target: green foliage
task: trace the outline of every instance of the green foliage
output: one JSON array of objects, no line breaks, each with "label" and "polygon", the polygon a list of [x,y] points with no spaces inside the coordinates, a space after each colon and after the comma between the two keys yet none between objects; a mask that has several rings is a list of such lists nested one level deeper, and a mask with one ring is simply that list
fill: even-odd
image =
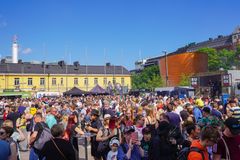
[{"label": "green foliage", "polygon": [[163,82],[160,76],[159,69],[160,68],[156,65],[152,66],[151,66],[144,68],[144,70],[142,72],[133,74],[131,79],[132,81],[132,88],[135,89],[154,89],[154,88],[163,86]]},{"label": "green foliage", "polygon": [[238,46],[236,51],[224,49],[222,50],[218,50],[211,48],[203,48],[198,50],[198,52],[204,53],[208,54],[208,67],[209,71],[216,71],[222,68],[225,70],[231,69],[232,66],[239,66],[239,64],[240,46]]},{"label": "green foliage", "polygon": [[179,86],[190,86],[190,80],[189,82],[190,76],[189,75],[183,74],[182,73],[180,80]]}]

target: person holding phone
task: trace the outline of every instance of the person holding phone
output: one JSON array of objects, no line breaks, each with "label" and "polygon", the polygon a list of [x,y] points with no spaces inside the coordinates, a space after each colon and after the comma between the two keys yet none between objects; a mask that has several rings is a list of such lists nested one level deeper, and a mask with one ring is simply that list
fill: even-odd
[{"label": "person holding phone", "polygon": [[124,159],[134,160],[139,159],[139,160],[144,156],[144,152],[142,148],[140,146],[140,141],[138,141],[138,135],[133,126],[130,126],[125,128],[123,134],[124,134],[123,139],[123,141],[118,149],[117,159],[120,160],[126,160]]}]

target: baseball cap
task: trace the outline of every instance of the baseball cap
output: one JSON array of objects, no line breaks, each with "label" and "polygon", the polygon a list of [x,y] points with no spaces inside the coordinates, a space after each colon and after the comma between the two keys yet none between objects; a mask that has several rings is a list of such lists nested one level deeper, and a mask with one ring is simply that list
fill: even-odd
[{"label": "baseball cap", "polygon": [[225,122],[225,124],[230,130],[233,135],[237,135],[240,134],[240,125],[238,119],[234,118],[235,117],[232,117],[228,118]]},{"label": "baseball cap", "polygon": [[116,138],[115,138],[111,139],[111,141],[109,143],[110,148],[113,144],[117,144],[119,147],[120,143],[119,140]]},{"label": "baseball cap", "polygon": [[134,132],[135,130],[134,126],[129,126],[125,127],[123,132],[125,133],[123,134]]},{"label": "baseball cap", "polygon": [[109,114],[105,114],[104,117],[104,119],[110,119],[111,117],[111,115]]}]

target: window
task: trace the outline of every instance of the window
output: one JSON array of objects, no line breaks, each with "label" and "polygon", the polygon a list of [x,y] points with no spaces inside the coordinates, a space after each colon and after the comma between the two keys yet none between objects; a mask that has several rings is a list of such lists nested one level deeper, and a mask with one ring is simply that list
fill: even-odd
[{"label": "window", "polygon": [[78,85],[78,78],[74,78],[74,85]]},{"label": "window", "polygon": [[113,84],[116,84],[116,78],[113,78]]},{"label": "window", "polygon": [[63,78],[61,78],[61,85],[63,85]]},{"label": "window", "polygon": [[104,78],[103,83],[105,85],[107,85],[107,78]]},{"label": "window", "polygon": [[84,78],[84,85],[87,86],[88,84],[88,78]]},{"label": "window", "polygon": [[98,78],[94,78],[94,85],[97,85],[98,83]]},{"label": "window", "polygon": [[14,84],[15,86],[20,84],[20,82],[19,78],[14,78]]},{"label": "window", "polygon": [[40,78],[40,85],[45,85],[45,78]]},{"label": "window", "polygon": [[121,85],[124,86],[124,82],[125,84],[124,79],[124,78],[121,78]]},{"label": "window", "polygon": [[28,84],[29,86],[33,85],[32,78],[28,78]]},{"label": "window", "polygon": [[56,78],[52,78],[52,85],[56,85]]}]

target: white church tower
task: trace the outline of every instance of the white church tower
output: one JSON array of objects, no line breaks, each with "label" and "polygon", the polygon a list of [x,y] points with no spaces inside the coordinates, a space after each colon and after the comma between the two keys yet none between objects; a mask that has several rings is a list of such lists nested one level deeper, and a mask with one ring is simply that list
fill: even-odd
[{"label": "white church tower", "polygon": [[13,38],[12,51],[12,63],[18,63],[18,50],[17,37],[15,34]]}]

